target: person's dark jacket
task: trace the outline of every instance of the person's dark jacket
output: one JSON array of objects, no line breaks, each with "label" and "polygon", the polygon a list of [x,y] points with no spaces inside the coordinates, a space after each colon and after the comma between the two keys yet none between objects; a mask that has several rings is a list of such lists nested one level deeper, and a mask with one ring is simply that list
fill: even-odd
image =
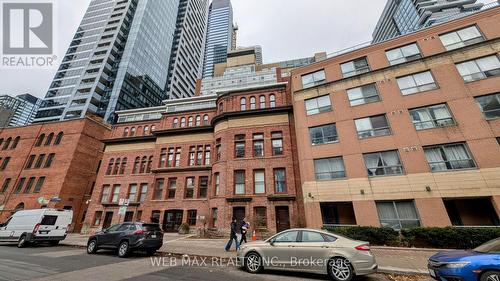
[{"label": "person's dark jacket", "polygon": [[231,225],[231,236],[232,236],[236,237],[237,235],[237,226],[236,222],[232,222]]}]

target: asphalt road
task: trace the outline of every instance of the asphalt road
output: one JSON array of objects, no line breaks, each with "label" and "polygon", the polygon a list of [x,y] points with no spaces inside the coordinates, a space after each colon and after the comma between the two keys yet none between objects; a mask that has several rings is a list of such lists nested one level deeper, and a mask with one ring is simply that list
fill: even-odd
[{"label": "asphalt road", "polygon": [[[233,280],[263,281],[272,280],[329,280],[326,276],[320,275],[271,271],[266,271],[258,275],[251,275],[232,265],[218,261],[207,260],[204,264],[201,260],[183,260],[167,257],[160,257],[156,256],[152,258],[139,254],[135,254],[126,259],[117,258],[112,251],[101,250],[95,255],[87,255],[84,249],[63,246],[51,247],[41,245],[27,248],[19,249],[13,245],[0,244],[0,280],[35,280],[42,281],[70,280],[74,281],[103,280],[109,281],[128,280],[210,280],[217,281],[222,280],[226,281]],[[362,281],[378,281],[389,280],[383,275],[373,275],[356,279]]]}]

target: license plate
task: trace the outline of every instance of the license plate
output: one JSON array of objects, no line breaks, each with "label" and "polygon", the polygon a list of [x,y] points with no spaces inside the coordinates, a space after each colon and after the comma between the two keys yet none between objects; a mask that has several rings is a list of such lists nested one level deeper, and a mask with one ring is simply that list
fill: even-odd
[{"label": "license plate", "polygon": [[151,235],[151,238],[157,238],[157,236],[155,235]]},{"label": "license plate", "polygon": [[433,269],[429,269],[429,272],[432,277],[436,277],[436,274],[434,270]]}]

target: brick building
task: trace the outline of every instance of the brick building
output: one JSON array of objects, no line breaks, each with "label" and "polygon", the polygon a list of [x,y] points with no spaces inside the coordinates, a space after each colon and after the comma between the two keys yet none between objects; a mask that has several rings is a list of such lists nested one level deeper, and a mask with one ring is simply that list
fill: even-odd
[{"label": "brick building", "polygon": [[[187,223],[193,228],[212,228],[223,230],[228,228],[232,217],[245,218],[255,226],[272,232],[300,225],[300,214],[298,201],[301,197],[298,187],[299,182],[295,154],[296,149],[291,97],[287,81],[274,84],[221,92],[216,95],[208,95],[168,101],[164,107],[119,112],[119,123],[113,127],[111,137],[105,140],[106,145],[101,168],[99,172],[86,221],[91,232],[121,221],[150,220],[159,222],[165,231],[177,231],[181,223]],[[120,215],[118,203],[121,199],[129,199],[130,203],[125,213]]]},{"label": "brick building", "polygon": [[[90,197],[104,146],[101,140],[110,132],[110,128],[90,118],[84,118],[78,120],[11,128],[0,129],[0,221],[4,221],[15,211],[22,209],[34,209],[45,207],[64,209],[72,209],[74,213],[72,229],[78,232],[85,216],[86,202]],[[60,202],[49,202],[51,198],[59,198]],[[44,199],[39,201],[39,197]]]},{"label": "brick building", "polygon": [[415,226],[444,226],[499,225],[500,203],[500,28],[500,8],[497,7],[384,42],[353,51],[292,71],[292,89],[301,183],[304,200],[307,227],[320,227],[324,225],[357,225],[390,226],[396,228]]}]

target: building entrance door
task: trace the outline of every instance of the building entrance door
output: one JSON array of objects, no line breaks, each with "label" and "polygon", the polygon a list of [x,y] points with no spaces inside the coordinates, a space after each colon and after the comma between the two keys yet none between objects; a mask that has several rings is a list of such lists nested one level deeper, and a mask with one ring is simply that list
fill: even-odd
[{"label": "building entrance door", "polygon": [[181,210],[167,210],[169,211],[165,211],[163,223],[163,228],[165,232],[177,232],[179,228],[182,223],[183,215],[183,211]]},{"label": "building entrance door", "polygon": [[290,224],[289,207],[287,206],[278,206],[275,208],[276,212],[276,226],[277,232],[280,232],[285,230],[290,229]]}]

